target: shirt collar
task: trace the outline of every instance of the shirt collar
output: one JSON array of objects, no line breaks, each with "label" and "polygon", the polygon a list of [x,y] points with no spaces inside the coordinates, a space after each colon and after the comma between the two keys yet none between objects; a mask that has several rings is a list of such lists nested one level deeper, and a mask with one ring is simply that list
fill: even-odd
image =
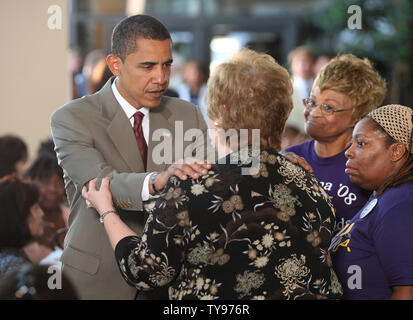
[{"label": "shirt collar", "polygon": [[143,113],[145,117],[149,115],[149,109],[145,107],[142,107],[138,110],[129,103],[119,92],[116,85],[117,77],[116,77],[112,84],[112,90],[116,99],[124,111],[129,120],[130,119],[131,119],[136,112],[139,111]]}]

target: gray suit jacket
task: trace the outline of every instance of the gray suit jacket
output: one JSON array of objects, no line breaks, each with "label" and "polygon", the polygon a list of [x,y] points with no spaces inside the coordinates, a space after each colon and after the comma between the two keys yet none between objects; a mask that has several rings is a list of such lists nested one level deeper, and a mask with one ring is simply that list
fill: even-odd
[{"label": "gray suit jacket", "polygon": [[[87,208],[85,201],[81,196],[82,187],[93,178],[110,177],[114,202],[123,221],[140,235],[144,226],[144,218],[141,194],[143,182],[146,175],[139,150],[132,127],[123,110],[115,98],[111,87],[114,77],[112,77],[98,93],[69,102],[57,110],[51,117],[51,128],[59,163],[64,171],[66,191],[70,206],[69,228],[62,257],[63,271],[73,282],[81,299],[134,299],[137,290],[128,286],[121,276],[115,261],[114,254],[104,228],[98,219],[98,213],[92,208]],[[163,145],[175,147],[175,121],[182,121],[183,133],[192,128],[201,128],[202,137],[194,137],[189,141],[183,141],[182,147],[194,150],[202,147],[199,143],[207,137],[207,128],[199,108],[185,101],[175,98],[163,97],[160,105],[150,111],[150,133],[148,147],[147,172],[161,171],[167,168],[170,163],[156,164],[150,154],[159,154],[159,149],[151,138],[155,130],[161,128],[167,129],[173,142]],[[173,161],[177,159],[173,153]]]}]

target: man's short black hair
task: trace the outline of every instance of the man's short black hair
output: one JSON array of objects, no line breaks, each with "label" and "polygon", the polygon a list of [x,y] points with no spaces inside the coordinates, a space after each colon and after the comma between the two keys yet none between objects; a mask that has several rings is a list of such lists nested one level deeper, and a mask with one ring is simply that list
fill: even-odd
[{"label": "man's short black hair", "polygon": [[121,20],[115,27],[112,34],[111,45],[111,53],[119,57],[124,60],[128,54],[135,52],[136,48],[136,39],[141,38],[155,40],[172,40],[169,32],[166,28],[160,21],[153,17],[148,15],[134,15]]}]

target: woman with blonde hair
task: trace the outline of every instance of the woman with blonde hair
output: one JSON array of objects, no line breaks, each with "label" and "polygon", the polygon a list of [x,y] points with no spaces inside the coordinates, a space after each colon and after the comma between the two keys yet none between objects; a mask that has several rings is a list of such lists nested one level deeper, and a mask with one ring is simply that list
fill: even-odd
[{"label": "woman with blonde hair", "polygon": [[[103,179],[100,190],[96,191],[95,180],[90,181],[88,192],[84,187],[82,195],[93,204],[100,216],[115,251],[116,259],[124,279],[131,285],[143,290],[169,285],[169,299],[316,299],[337,298],[341,297],[341,287],[333,270],[328,250],[335,222],[332,206],[327,195],[314,177],[299,166],[294,164],[279,154],[282,131],[292,106],[291,97],[292,86],[288,73],[271,56],[244,49],[231,60],[216,67],[209,80],[207,97],[211,126],[231,134],[222,136],[223,156],[204,176],[182,180],[175,176],[171,177],[155,202],[145,204],[149,215],[143,235],[139,237],[120,220],[112,203],[108,179]],[[256,139],[253,130],[260,128],[260,135]],[[242,129],[248,129],[248,134],[242,135]]]},{"label": "woman with blonde hair", "polygon": [[352,144],[346,152],[347,161],[345,170],[353,183],[373,192],[368,202],[333,240],[331,247],[334,267],[342,283],[346,299],[413,299],[413,210],[413,142],[413,109],[399,105],[387,105],[372,111],[356,125],[352,137]]},{"label": "woman with blonde hair", "polygon": [[287,152],[292,152],[306,160],[314,170],[314,174],[331,198],[336,211],[337,225],[337,231],[356,214],[369,198],[370,192],[351,182],[348,176],[344,173],[346,160],[344,153],[349,148],[353,129],[356,123],[364,116],[382,103],[386,93],[386,82],[373,68],[369,60],[359,58],[350,54],[345,54],[334,58],[321,69],[314,82],[310,97],[303,99],[306,131],[312,140],[303,143],[286,149]]}]

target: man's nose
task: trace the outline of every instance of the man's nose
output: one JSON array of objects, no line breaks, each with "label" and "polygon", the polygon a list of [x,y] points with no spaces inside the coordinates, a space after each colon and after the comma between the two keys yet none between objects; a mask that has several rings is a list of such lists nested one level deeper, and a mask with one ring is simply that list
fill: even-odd
[{"label": "man's nose", "polygon": [[156,83],[163,84],[167,81],[167,76],[166,71],[162,66],[156,69],[155,79]]}]

